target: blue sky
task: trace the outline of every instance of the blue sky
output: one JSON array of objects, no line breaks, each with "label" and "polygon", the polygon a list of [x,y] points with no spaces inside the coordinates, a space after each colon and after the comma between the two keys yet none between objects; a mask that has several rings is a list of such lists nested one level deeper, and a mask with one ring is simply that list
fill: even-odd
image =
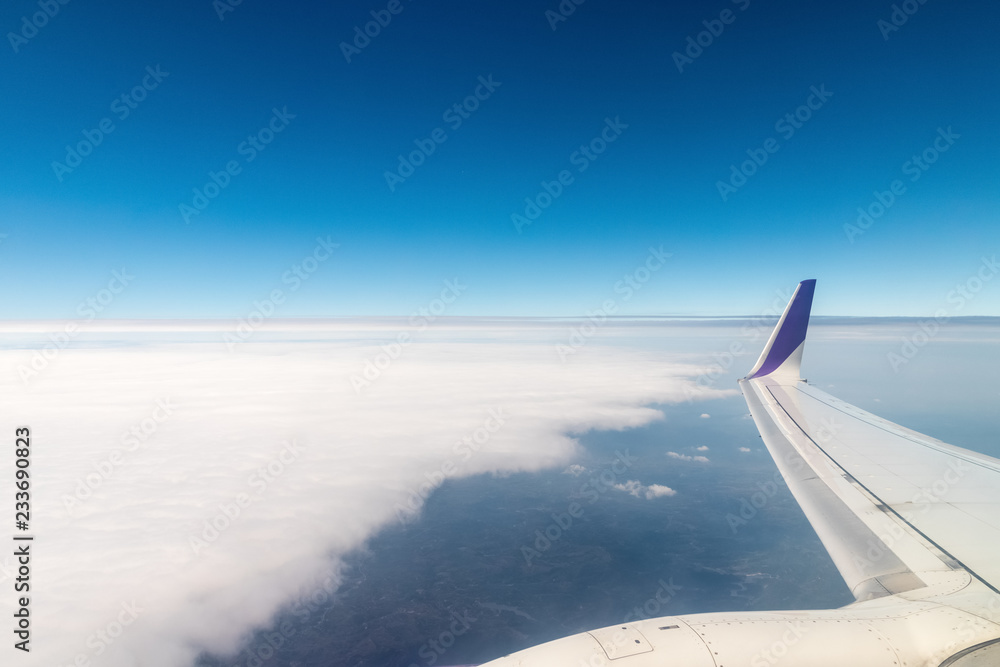
[{"label": "blue sky", "polygon": [[[958,284],[965,284],[996,251],[1000,142],[996,3],[926,1],[889,32],[893,3],[852,1],[819,4],[752,0],[673,3],[588,0],[557,22],[558,2],[438,2],[242,3],[222,13],[210,0],[155,6],[121,2],[64,4],[16,0],[0,10],[3,155],[0,165],[0,273],[6,286],[3,318],[70,318],[124,266],[134,278],[101,317],[239,317],[283,282],[281,277],[328,237],[341,246],[280,307],[281,316],[408,315],[438,297],[447,278],[468,286],[447,312],[456,315],[577,315],[615,298],[621,314],[757,314],[801,278],[819,279],[815,311],[819,315],[928,315],[944,307],[952,315],[997,314],[1000,286],[987,281],[958,312],[947,296]],[[628,300],[614,286],[661,246],[673,256]],[[566,186],[532,223],[518,227],[511,219],[565,171]],[[437,130],[444,140],[401,183],[385,177]],[[891,192],[895,180],[899,194],[861,235],[845,232],[862,207],[878,212],[877,192]],[[347,59],[343,48],[374,13],[392,19]],[[768,158],[723,198],[718,184],[750,157]],[[225,184],[199,213],[189,214],[212,172]],[[577,152],[610,126],[614,140],[592,160]],[[679,71],[674,53],[687,50],[689,37],[706,45]],[[776,122],[811,102],[794,134]],[[460,125],[447,111],[478,91]],[[96,143],[75,167],[66,149]],[[936,161],[921,168],[910,161],[927,149]]]}]

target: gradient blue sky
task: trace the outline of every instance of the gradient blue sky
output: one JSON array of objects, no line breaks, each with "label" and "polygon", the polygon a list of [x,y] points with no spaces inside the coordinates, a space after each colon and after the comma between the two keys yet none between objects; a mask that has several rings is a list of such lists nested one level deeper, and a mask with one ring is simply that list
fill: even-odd
[{"label": "gradient blue sky", "polygon": [[[953,316],[1000,313],[1000,284],[989,283],[958,313],[947,294],[996,252],[1000,203],[1000,50],[997,3],[930,0],[885,40],[876,22],[892,17],[892,2],[801,3],[789,0],[659,3],[636,0],[588,0],[554,30],[544,14],[559,2],[401,0],[403,11],[348,64],[340,48],[383,0],[326,3],[244,1],[220,20],[210,0],[155,6],[132,2],[69,2],[15,52],[9,33],[22,31],[22,17],[39,11],[37,2],[14,0],[0,9],[3,156],[0,174],[0,272],[5,288],[2,318],[74,318],[79,303],[98,292],[121,266],[136,277],[102,317],[239,317],[281,282],[282,274],[312,251],[317,236],[331,237],[341,249],[279,309],[281,316],[408,315],[438,295],[445,279],[459,278],[469,288],[447,312],[457,315],[576,315],[615,297],[623,314],[755,314],[803,277],[819,279],[815,310],[819,315],[927,315],[943,307]],[[510,217],[570,163],[571,153],[598,135],[608,116],[630,127],[532,225],[517,232]],[[782,146],[739,191],[723,202],[715,183],[771,136]],[[449,137],[408,180],[391,193],[383,174],[439,126]],[[234,158],[244,170],[188,225],[178,210],[209,177]],[[898,177],[908,189],[863,235],[849,243],[843,227]],[[671,55],[728,7],[736,19],[680,74]],[[613,285],[645,260],[648,247],[662,245],[674,257],[627,302]],[[116,129],[60,183],[51,166],[106,117]],[[811,86],[824,86],[834,94],[791,139],[780,138],[774,122],[806,101]],[[297,116],[255,160],[247,164],[236,147],[266,124],[276,106]],[[962,137],[915,183],[900,170],[949,126]],[[443,120],[442,112],[472,93],[482,75],[502,84],[456,131]],[[170,73],[124,121],[111,110],[112,101],[141,82],[147,65]]]}]

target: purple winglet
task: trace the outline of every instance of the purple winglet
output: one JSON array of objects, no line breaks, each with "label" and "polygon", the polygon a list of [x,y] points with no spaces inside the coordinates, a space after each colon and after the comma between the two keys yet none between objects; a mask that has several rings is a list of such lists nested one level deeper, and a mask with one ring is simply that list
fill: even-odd
[{"label": "purple winglet", "polygon": [[748,378],[749,379],[768,375],[781,366],[788,358],[805,340],[813,298],[816,280],[810,279],[801,282],[786,311],[785,317],[764,362],[758,371]]}]

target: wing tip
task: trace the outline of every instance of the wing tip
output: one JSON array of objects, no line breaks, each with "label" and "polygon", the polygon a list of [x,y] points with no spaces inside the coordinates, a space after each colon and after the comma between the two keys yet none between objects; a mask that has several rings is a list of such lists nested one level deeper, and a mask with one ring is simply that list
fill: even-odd
[{"label": "wing tip", "polygon": [[801,358],[811,312],[816,279],[806,279],[799,283],[756,364],[744,379],[752,379],[772,375],[793,376],[798,380]]}]

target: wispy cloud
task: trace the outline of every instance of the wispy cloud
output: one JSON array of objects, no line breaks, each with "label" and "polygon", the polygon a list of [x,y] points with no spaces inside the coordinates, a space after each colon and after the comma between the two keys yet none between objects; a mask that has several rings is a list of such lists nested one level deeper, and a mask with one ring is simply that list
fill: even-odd
[{"label": "wispy cloud", "polygon": [[708,458],[700,455],[696,456],[687,455],[671,451],[666,454],[668,457],[683,461],[693,462],[708,463],[710,462]]},{"label": "wispy cloud", "polygon": [[670,497],[676,495],[677,492],[669,487],[657,484],[646,486],[635,480],[629,480],[624,483],[614,485],[615,489],[626,492],[638,498],[643,497],[648,500],[660,497]]}]

